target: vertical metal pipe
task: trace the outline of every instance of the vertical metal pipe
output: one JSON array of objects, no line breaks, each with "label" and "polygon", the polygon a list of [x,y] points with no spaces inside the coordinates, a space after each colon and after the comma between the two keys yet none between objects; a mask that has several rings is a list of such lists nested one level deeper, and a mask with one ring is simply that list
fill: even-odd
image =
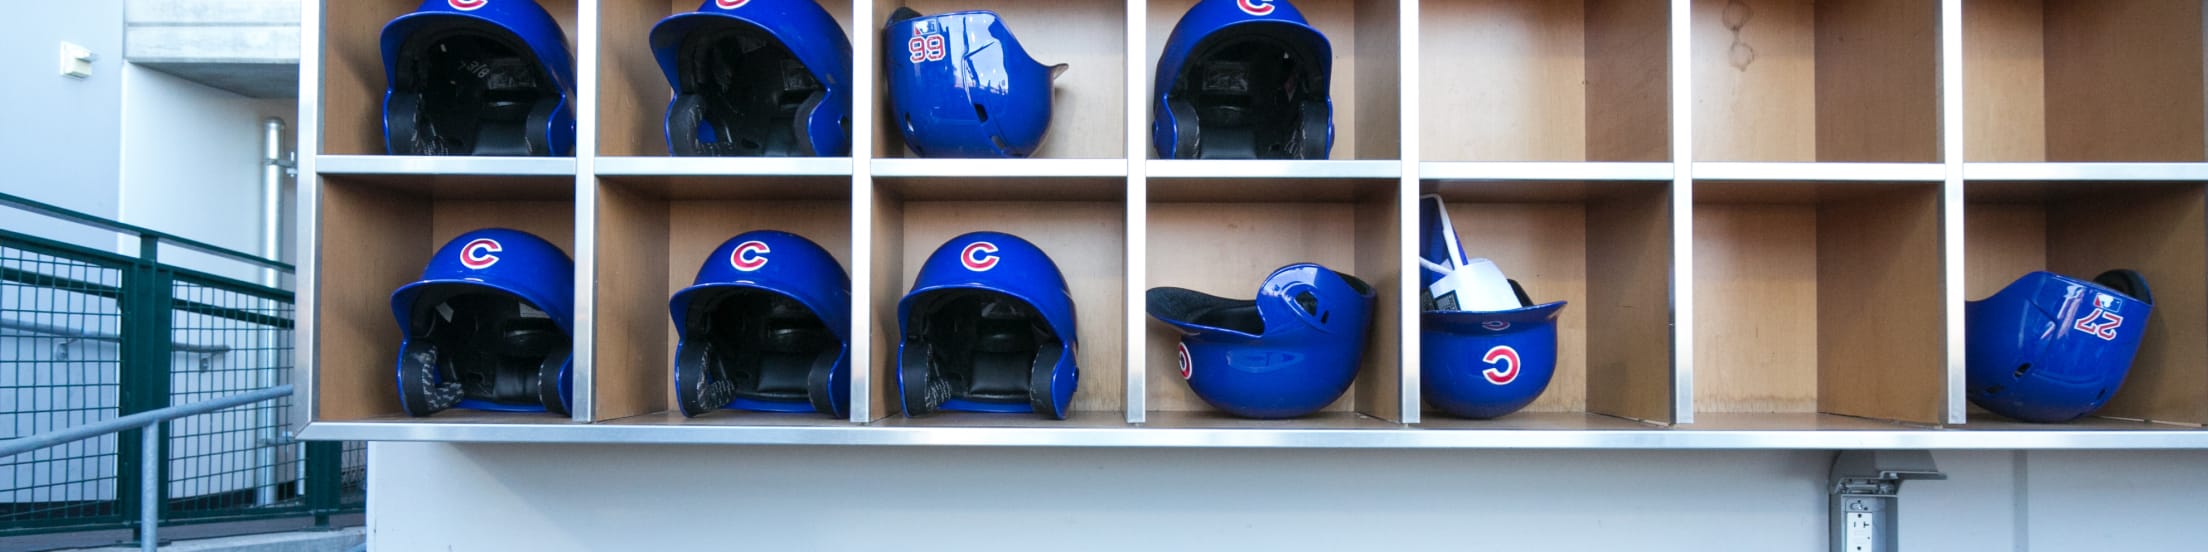
[{"label": "vertical metal pipe", "polygon": [[[263,121],[264,139],[262,185],[262,241],[260,255],[271,260],[281,261],[281,191],[286,171],[293,165],[284,158],[282,137],[287,125],[280,117],[269,117]],[[282,424],[268,419],[271,413],[266,409],[255,408],[252,416],[253,426],[261,429],[253,455],[256,465],[254,477],[256,505],[274,504],[277,497],[277,450],[288,440],[282,438]],[[254,369],[251,384],[254,388],[265,388],[278,382],[270,381],[278,363],[276,336],[264,334],[259,340],[255,356],[260,369]],[[262,283],[270,288],[281,288],[280,274],[275,268],[263,268]]]},{"label": "vertical metal pipe", "polygon": [[146,425],[142,431],[140,490],[140,549],[145,552],[156,552],[158,545],[158,520],[160,485],[158,474],[160,462],[159,444],[161,421],[154,421]]}]

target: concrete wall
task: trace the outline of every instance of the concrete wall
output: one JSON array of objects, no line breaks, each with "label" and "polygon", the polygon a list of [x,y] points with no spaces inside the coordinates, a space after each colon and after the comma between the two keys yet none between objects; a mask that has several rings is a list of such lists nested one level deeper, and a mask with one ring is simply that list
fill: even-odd
[{"label": "concrete wall", "polygon": [[[119,209],[118,181],[120,158],[123,46],[122,3],[109,1],[10,2],[7,17],[0,17],[0,84],[0,165],[8,168],[8,178],[0,178],[0,193],[22,196],[101,216],[114,217]],[[0,216],[0,229],[26,231],[101,247],[112,245],[105,234],[18,216]],[[85,46],[101,57],[94,65],[94,75],[86,79],[65,78],[58,73],[59,43],[65,41]]]},{"label": "concrete wall", "polygon": [[[120,220],[247,253],[260,253],[263,232],[261,216],[263,119],[276,116],[288,122],[296,118],[297,102],[293,99],[253,99],[203,85],[163,72],[132,65],[125,68],[126,91],[122,107],[128,132],[121,137],[123,166],[120,172]],[[172,250],[162,252],[166,262],[253,282],[260,281],[260,271],[193,252]],[[295,225],[281,225],[283,233],[291,233]]]},{"label": "concrete wall", "polygon": [[[378,443],[370,445],[369,540],[375,550],[672,550],[676,549],[1080,551],[1089,550],[1486,550],[1825,551],[1825,476],[1833,454],[1823,451],[1686,452],[1209,450],[509,445]],[[2195,522],[2208,498],[2208,453],[1967,451],[1935,453],[1950,481],[1908,483],[1903,492],[1903,542],[1905,550],[2201,550],[2208,541],[2208,525]]]}]

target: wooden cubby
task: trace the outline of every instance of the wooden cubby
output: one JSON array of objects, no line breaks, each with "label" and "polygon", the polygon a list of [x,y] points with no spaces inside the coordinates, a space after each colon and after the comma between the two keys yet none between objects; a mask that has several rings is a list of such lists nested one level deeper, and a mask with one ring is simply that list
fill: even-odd
[{"label": "wooden cubby", "polygon": [[1424,161],[1540,161],[1667,162],[1671,159],[1667,3],[1660,0],[1443,0],[1422,3],[1419,64],[1422,108],[1427,118],[1420,127]]},{"label": "wooden cubby", "polygon": [[[1145,289],[1172,286],[1229,298],[1252,298],[1268,273],[1291,263],[1313,262],[1357,277],[1375,288],[1376,298],[1364,356],[1352,388],[1313,418],[1332,423],[1357,420],[1359,415],[1384,422],[1402,419],[1397,331],[1401,308],[1396,229],[1403,222],[1397,208],[1397,181],[1373,179],[1150,179],[1147,184]],[[1277,426],[1282,422],[1240,420],[1216,411],[1190,390],[1177,372],[1179,334],[1163,323],[1146,320],[1145,401],[1149,421],[1184,426]]]},{"label": "wooden cubby", "polygon": [[871,325],[873,358],[871,418],[898,425],[955,426],[1020,426],[1051,422],[1036,414],[979,414],[941,412],[918,418],[903,418],[899,405],[896,369],[901,330],[897,307],[930,254],[956,236],[979,230],[1008,233],[1033,243],[1052,259],[1066,280],[1076,307],[1078,387],[1068,411],[1070,424],[1115,423],[1122,419],[1126,403],[1124,333],[1126,219],[1125,178],[882,178],[874,181],[872,210],[872,312],[853,316]]},{"label": "wooden cubby", "polygon": [[[388,85],[380,49],[381,31],[387,22],[417,9],[421,2],[414,0],[348,0],[323,2],[320,50],[321,86],[320,155],[384,155],[387,151],[384,143],[382,109]],[[577,0],[537,0],[562,26],[570,52],[577,52]],[[302,109],[314,109],[306,102],[302,102]],[[571,94],[570,102],[580,101]]]},{"label": "wooden cubby", "polygon": [[[1311,25],[1325,35],[1333,52],[1330,92],[1334,140],[1329,159],[1385,160],[1401,158],[1399,8],[1395,2],[1380,0],[1302,0],[1294,3]],[[1147,53],[1145,57],[1144,84],[1138,91],[1145,95],[1144,108],[1155,103],[1157,62],[1175,25],[1197,0],[1147,0]],[[1147,140],[1143,141],[1148,159],[1164,159]],[[1147,134],[1150,120],[1145,116],[1142,127]]]},{"label": "wooden cubby", "polygon": [[[600,156],[670,156],[665,130],[666,110],[672,98],[672,90],[650,46],[650,31],[659,21],[673,15],[697,11],[700,3],[694,0],[599,0],[596,7],[600,21],[597,72],[599,76],[597,149]],[[842,25],[847,37],[852,31],[852,5],[845,2],[821,2],[822,6]]]},{"label": "wooden cubby", "polygon": [[[669,90],[646,42],[652,24],[696,8],[698,0],[539,0],[566,26],[579,66],[577,159],[383,157],[381,26],[417,6],[414,0],[309,1],[303,65],[302,146],[302,360],[310,438],[779,444],[1681,448],[2208,448],[2208,279],[2208,12],[2191,0],[1296,0],[1332,46],[1335,144],[1328,160],[1161,160],[1148,140],[1157,55],[1193,0],[1090,3],[920,0],[823,1],[854,43],[853,158],[668,158],[662,126]],[[390,374],[399,341],[387,297],[417,274],[442,239],[488,224],[515,227],[551,238],[579,261],[575,417],[450,411],[424,419],[400,415]],[[757,228],[801,233],[838,255],[854,281],[853,418],[722,412],[691,419],[671,411],[669,295],[688,285],[705,253],[728,237]],[[1063,268],[1078,306],[1081,381],[1070,420],[955,412],[903,419],[896,396],[897,306],[927,255],[955,234],[1001,230],[1037,243]],[[1203,404],[1178,377],[1175,332],[1143,316],[1142,290],[1168,285],[1245,298],[1273,268],[1308,260],[1360,276],[1377,289],[1376,314],[1357,382],[1322,413],[1290,420],[1235,420]],[[2087,276],[2118,265],[2144,271],[2156,291],[2156,314],[2126,386],[2098,417],[2067,424],[2024,424],[1973,412],[1963,402],[1963,308],[2031,269]],[[996,10],[1039,62],[1072,66],[1055,85],[1052,131],[1033,160],[913,160],[892,125],[881,71],[882,23],[901,5],[925,12]],[[1540,301],[1563,300],[1558,374],[1533,406],[1496,420],[1462,420],[1423,408],[1414,281],[1417,193],[1443,196],[1470,253],[1495,259]]]},{"label": "wooden cubby", "polygon": [[600,177],[596,192],[597,263],[592,269],[596,283],[594,411],[588,414],[590,420],[607,420],[656,414],[661,423],[732,424],[840,424],[844,421],[821,414],[781,414],[720,410],[689,419],[672,410],[671,362],[679,336],[673,330],[667,303],[675,292],[691,285],[708,255],[729,238],[753,230],[781,230],[807,238],[827,249],[848,272],[852,247],[848,178],[830,177]]},{"label": "wooden cubby", "polygon": [[2201,3],[2182,0],[2130,0],[2115,2],[2080,0],[1964,0],[1963,7],[1965,159],[1976,162],[2208,162],[2208,148],[2203,135],[2203,9]]},{"label": "wooden cubby", "polygon": [[1728,423],[1724,414],[1822,413],[1924,424],[1941,424],[1947,403],[1947,374],[1940,209],[1939,183],[1809,182],[1698,182],[1694,191],[1694,402],[1698,422]]},{"label": "wooden cubby", "polygon": [[[1126,123],[1126,5],[1121,2],[1078,2],[1058,3],[1015,0],[873,0],[875,22],[866,32],[880,33],[890,16],[901,5],[927,15],[976,10],[994,11],[1033,59],[1045,65],[1068,64],[1070,68],[1056,80],[1052,96],[1053,117],[1047,134],[1031,159],[1124,158]],[[875,158],[917,158],[907,147],[892,115],[886,76],[877,77],[878,100],[875,135]],[[901,52],[905,45],[900,38],[883,43]]]},{"label": "wooden cubby", "polygon": [[1779,162],[1940,162],[1940,3],[1904,0],[1692,0],[1692,52],[1694,161]]},{"label": "wooden cubby", "polygon": [[319,177],[322,205],[316,247],[323,276],[318,281],[318,321],[310,338],[318,343],[313,361],[319,370],[315,385],[317,420],[420,422],[505,422],[564,423],[570,418],[553,414],[515,414],[453,409],[425,418],[407,417],[400,409],[394,372],[403,335],[391,313],[391,294],[403,285],[419,280],[425,266],[444,243],[466,232],[485,227],[511,228],[537,235],[574,256],[574,204],[572,179],[462,176],[359,176]]},{"label": "wooden cubby", "polygon": [[[2121,389],[2096,416],[2194,425],[2208,424],[2208,277],[2208,198],[2208,188],[2197,182],[1967,182],[1965,188],[1966,298],[1983,300],[2030,271],[2045,270],[2087,280],[2108,269],[2126,268],[2138,271],[2147,279],[2155,302],[2139,352]],[[1997,417],[1972,407],[1973,423]]]},{"label": "wooden cubby", "polygon": [[1559,182],[1426,182],[1423,191],[1441,196],[1467,255],[1491,259],[1509,276],[1521,284],[1535,303],[1568,301],[1558,320],[1558,362],[1548,388],[1537,400],[1519,412],[1493,420],[1463,420],[1423,405],[1422,426],[1476,428],[1543,426],[1579,417],[1596,426],[1634,427],[1626,419],[1666,425],[1672,421],[1674,407],[1670,317],[1672,246],[1669,237],[1673,221],[1670,181]]}]

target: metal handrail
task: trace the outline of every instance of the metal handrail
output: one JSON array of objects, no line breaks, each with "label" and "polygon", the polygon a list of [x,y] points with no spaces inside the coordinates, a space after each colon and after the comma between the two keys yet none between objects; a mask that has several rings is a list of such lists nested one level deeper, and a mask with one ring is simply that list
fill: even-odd
[{"label": "metal handrail", "polygon": [[142,429],[140,492],[140,547],[142,551],[153,552],[158,548],[159,476],[159,424],[179,418],[290,396],[294,390],[292,385],[284,384],[186,405],[171,406],[55,431],[0,441],[0,457],[12,456],[50,447],[94,438],[131,429]]},{"label": "metal handrail", "polygon": [[296,271],[292,265],[260,256],[194,240],[73,210],[15,195],[0,193],[0,204],[22,210],[101,229],[155,239],[160,242],[236,261],[287,272]]}]

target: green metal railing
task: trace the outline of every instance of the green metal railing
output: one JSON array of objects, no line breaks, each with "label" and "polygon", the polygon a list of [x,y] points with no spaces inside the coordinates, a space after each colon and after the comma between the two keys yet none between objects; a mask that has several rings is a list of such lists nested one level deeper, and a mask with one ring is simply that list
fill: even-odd
[{"label": "green metal railing", "polygon": [[[290,383],[294,361],[294,299],[291,291],[162,263],[163,246],[191,250],[243,267],[289,275],[289,265],[0,193],[0,205],[18,210],[0,216],[21,220],[23,211],[137,238],[136,257],[0,229],[0,439],[12,439]],[[165,423],[160,437],[158,507],[162,525],[312,516],[319,525],[335,514],[360,511],[364,505],[365,453],[362,443],[294,441],[289,433],[293,402],[288,396]],[[138,527],[142,430],[127,431],[0,458],[0,536]]]}]

